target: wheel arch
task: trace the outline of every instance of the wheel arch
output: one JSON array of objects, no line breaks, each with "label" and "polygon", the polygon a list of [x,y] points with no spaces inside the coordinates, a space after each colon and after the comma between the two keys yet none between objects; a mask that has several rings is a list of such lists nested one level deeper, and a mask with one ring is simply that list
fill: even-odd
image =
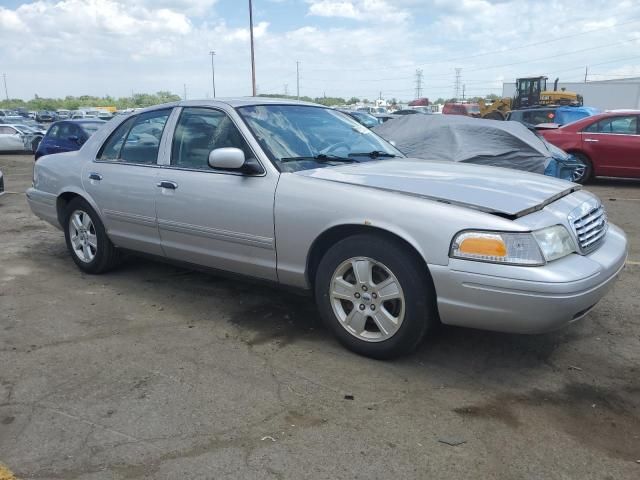
[{"label": "wheel arch", "polygon": [[350,236],[361,234],[369,234],[378,235],[399,242],[405,246],[410,254],[420,263],[431,283],[433,285],[426,260],[420,248],[411,240],[397,233],[383,227],[370,225],[354,224],[342,224],[330,227],[321,233],[312,243],[307,256],[305,275],[307,283],[313,289],[318,266],[325,253],[336,243]]},{"label": "wheel arch", "polygon": [[56,201],[56,210],[59,223],[64,229],[64,213],[67,206],[72,200],[79,197],[88,202],[91,207],[92,207],[99,217],[101,217],[100,211],[92,198],[86,194],[86,192],[73,188],[62,190],[57,196]]}]

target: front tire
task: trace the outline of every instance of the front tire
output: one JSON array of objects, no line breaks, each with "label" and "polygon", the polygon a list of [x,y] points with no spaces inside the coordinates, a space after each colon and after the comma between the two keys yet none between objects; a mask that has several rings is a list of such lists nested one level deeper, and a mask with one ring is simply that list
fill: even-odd
[{"label": "front tire", "polygon": [[589,158],[584,154],[575,152],[571,154],[586,166],[582,169],[576,169],[576,175],[573,180],[576,183],[585,184],[592,178],[593,174],[593,167],[591,162]]},{"label": "front tire", "polygon": [[435,292],[429,275],[415,254],[408,252],[406,246],[399,241],[376,235],[360,234],[343,239],[328,250],[321,260],[316,274],[315,293],[319,311],[325,323],[343,345],[360,355],[380,359],[388,359],[411,353],[421,341],[430,327],[436,323],[435,302]]},{"label": "front tire", "polygon": [[96,212],[84,198],[78,197],[69,202],[65,209],[63,225],[67,247],[76,265],[83,271],[90,274],[97,274],[105,272],[117,265],[119,258],[119,253],[108,237],[105,228]]}]

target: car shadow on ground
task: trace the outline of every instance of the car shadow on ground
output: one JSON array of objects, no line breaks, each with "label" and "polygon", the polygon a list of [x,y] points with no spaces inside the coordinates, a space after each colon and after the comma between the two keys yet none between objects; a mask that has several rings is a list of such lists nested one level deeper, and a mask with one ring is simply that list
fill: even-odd
[{"label": "car shadow on ground", "polygon": [[[216,298],[233,299],[238,301],[225,307],[226,321],[240,332],[240,338],[252,347],[272,343],[282,348],[302,339],[316,343],[336,342],[324,326],[311,296],[272,285],[206,271],[198,271],[133,256],[127,259],[114,275],[143,277],[145,282],[153,284],[161,293],[174,294],[182,301],[192,303],[197,299],[193,296],[206,295],[214,302]],[[438,325],[413,353],[398,362],[439,364],[443,358],[449,367],[478,373],[492,368],[501,369],[506,365],[535,368],[548,362],[555,349],[579,335],[569,328],[560,331],[542,335],[526,335],[508,334],[442,325]]]}]

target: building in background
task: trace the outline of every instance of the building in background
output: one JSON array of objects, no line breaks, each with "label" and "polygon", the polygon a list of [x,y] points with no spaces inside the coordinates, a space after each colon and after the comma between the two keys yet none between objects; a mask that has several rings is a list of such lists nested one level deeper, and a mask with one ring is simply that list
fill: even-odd
[{"label": "building in background", "polygon": [[[564,88],[565,90],[575,92],[583,96],[585,106],[595,107],[603,110],[622,109],[640,109],[640,77],[597,81],[579,82],[559,82],[558,89]],[[515,82],[511,83],[503,83],[503,96],[512,97],[515,95]],[[548,89],[553,89],[553,81],[548,81]]]}]

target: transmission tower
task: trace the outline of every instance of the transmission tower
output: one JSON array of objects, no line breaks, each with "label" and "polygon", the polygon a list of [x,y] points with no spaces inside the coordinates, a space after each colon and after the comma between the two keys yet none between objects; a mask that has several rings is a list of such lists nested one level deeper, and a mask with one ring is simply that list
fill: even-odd
[{"label": "transmission tower", "polygon": [[421,69],[417,69],[415,74],[416,78],[415,82],[416,84],[415,94],[415,98],[421,98],[422,94],[422,90],[423,70]]},{"label": "transmission tower", "polygon": [[459,98],[460,90],[461,73],[462,69],[460,68],[455,68],[455,96],[456,102]]}]

